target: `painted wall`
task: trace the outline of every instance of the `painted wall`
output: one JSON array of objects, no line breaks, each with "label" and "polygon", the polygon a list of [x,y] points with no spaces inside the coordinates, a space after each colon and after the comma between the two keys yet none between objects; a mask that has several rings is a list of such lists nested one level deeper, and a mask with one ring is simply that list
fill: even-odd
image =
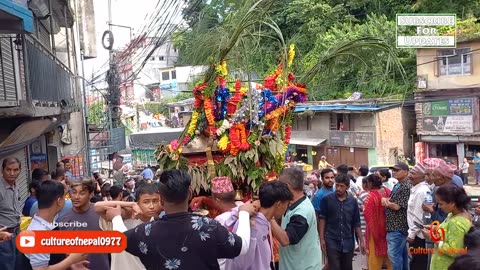
[{"label": "painted wall", "polygon": [[[306,118],[310,116],[304,116],[302,117],[296,116],[296,118],[298,129],[292,131],[292,137],[295,135],[304,138],[316,138],[329,139],[330,113],[317,113],[308,120]],[[308,130],[308,121],[311,122],[310,126],[310,130]]]},{"label": "painted wall", "polygon": [[375,120],[374,113],[362,113],[358,114],[351,114],[351,125],[353,125],[353,131],[375,132]]}]

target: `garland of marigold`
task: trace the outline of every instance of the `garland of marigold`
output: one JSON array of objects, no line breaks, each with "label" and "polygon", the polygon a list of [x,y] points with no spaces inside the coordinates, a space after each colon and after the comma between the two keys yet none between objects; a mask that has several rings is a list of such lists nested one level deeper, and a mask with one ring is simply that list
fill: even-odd
[{"label": "garland of marigold", "polygon": [[204,100],[204,107],[207,121],[209,125],[210,126],[214,126],[215,122],[215,119],[213,111],[213,104],[211,99],[207,98],[205,99]]},{"label": "garland of marigold", "polygon": [[195,132],[197,126],[199,115],[200,115],[198,111],[195,110],[192,114],[191,118],[190,123],[187,130],[187,135],[192,136],[196,133]]},{"label": "garland of marigold", "polygon": [[233,146],[238,149],[244,151],[248,150],[250,147],[250,145],[247,140],[248,138],[246,132],[245,126],[241,124],[234,124],[230,129],[230,139],[232,143]]},{"label": "garland of marigold", "polygon": [[265,116],[265,119],[268,120],[276,119],[282,115],[283,115],[288,111],[289,107],[287,106],[282,106],[269,113]]},{"label": "garland of marigold", "polygon": [[224,134],[217,143],[217,145],[220,151],[224,153],[228,153],[230,150],[230,142],[229,138],[227,134]]}]

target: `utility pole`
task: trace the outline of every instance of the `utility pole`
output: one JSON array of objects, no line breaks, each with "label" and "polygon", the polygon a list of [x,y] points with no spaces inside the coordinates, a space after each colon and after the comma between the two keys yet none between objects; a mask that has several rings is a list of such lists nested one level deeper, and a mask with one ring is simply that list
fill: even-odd
[{"label": "utility pole", "polygon": [[120,93],[119,89],[120,77],[118,73],[116,60],[114,51],[113,50],[112,15],[111,2],[112,0],[108,0],[108,5],[109,19],[108,23],[109,27],[108,33],[110,41],[109,40],[109,45],[107,48],[109,51],[109,70],[107,73],[106,79],[109,86],[108,89],[108,98],[107,102],[109,109],[111,113],[111,128],[115,128],[119,127],[120,123]]}]

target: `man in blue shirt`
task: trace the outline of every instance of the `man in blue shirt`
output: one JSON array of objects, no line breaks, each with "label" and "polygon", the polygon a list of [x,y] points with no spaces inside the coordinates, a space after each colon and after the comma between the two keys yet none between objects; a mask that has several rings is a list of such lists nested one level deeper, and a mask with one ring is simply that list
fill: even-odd
[{"label": "man in blue shirt", "polygon": [[333,170],[328,168],[329,169],[323,169],[320,174],[321,175],[321,179],[323,183],[322,188],[316,192],[316,193],[312,199],[312,203],[317,214],[318,215],[320,211],[320,204],[323,197],[328,194],[334,191],[335,175]]},{"label": "man in blue shirt", "polygon": [[153,180],[153,176],[154,176],[153,172],[150,167],[151,166],[148,166],[144,168],[144,169],[140,175],[141,176],[146,180]]},{"label": "man in blue shirt", "polygon": [[[334,172],[332,169],[328,168],[327,169],[323,169],[320,174],[321,175],[321,179],[323,183],[322,188],[316,192],[316,193],[312,199],[312,203],[316,213],[317,217],[318,231],[319,236],[320,234],[320,220],[319,216],[321,207],[321,202],[324,197],[329,194],[333,192],[334,192],[335,176]],[[325,251],[321,254],[323,255],[322,262],[324,262],[324,266],[328,268],[328,264]]]},{"label": "man in blue shirt", "polygon": [[357,200],[352,196],[347,193],[350,183],[350,178],[345,174],[336,175],[335,182],[335,192],[327,195],[321,200],[320,219],[320,238],[322,251],[326,252],[327,256],[329,269],[352,270],[353,266],[352,264],[355,245],[355,241],[354,232],[359,240],[361,252],[365,255],[365,244],[361,229],[360,214]]}]

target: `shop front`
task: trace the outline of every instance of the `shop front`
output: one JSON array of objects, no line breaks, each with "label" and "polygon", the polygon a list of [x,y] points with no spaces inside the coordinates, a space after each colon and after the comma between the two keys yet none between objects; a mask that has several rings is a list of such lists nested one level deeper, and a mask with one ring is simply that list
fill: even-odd
[{"label": "shop front", "polygon": [[346,131],[330,131],[329,145],[326,149],[325,155],[329,163],[335,166],[342,165],[353,166],[358,168],[363,165],[374,165],[369,163],[369,149],[373,149],[375,146],[375,132]]},{"label": "shop front", "polygon": [[[421,104],[420,125],[420,140],[423,144],[417,144],[415,148],[424,148],[417,152],[422,152],[425,154],[421,158],[417,157],[417,162],[421,162],[423,158],[441,158],[449,161],[458,166],[466,157],[470,162],[475,155],[476,151],[480,151],[480,141],[478,120],[474,121],[477,117],[475,112],[478,111],[478,98],[462,98],[460,99],[454,99],[432,102],[428,102]],[[470,166],[471,172],[473,174],[473,166]]]},{"label": "shop front", "polygon": [[289,147],[288,151],[293,155],[293,161],[300,162],[304,164],[310,165],[314,169],[318,169],[318,163],[322,154],[325,152],[325,145],[326,139],[308,138],[298,137],[294,137],[296,138],[291,138]]}]

